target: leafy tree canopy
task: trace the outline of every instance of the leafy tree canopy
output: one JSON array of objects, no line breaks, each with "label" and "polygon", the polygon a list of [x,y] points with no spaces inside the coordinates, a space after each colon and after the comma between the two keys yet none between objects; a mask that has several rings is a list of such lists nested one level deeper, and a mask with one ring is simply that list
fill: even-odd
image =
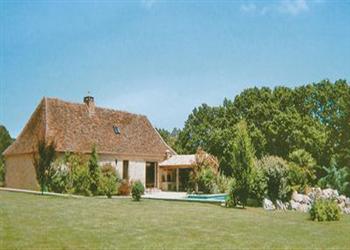
[{"label": "leafy tree canopy", "polygon": [[0,126],[0,155],[4,152],[7,147],[14,141],[11,137],[8,131],[5,126],[1,125]]},{"label": "leafy tree canopy", "polygon": [[266,155],[275,155],[287,159],[290,153],[299,149],[303,149],[309,152],[319,166],[328,166],[333,155],[336,159],[339,165],[350,167],[350,86],[345,80],[337,80],[334,84],[328,80],[323,81],[294,88],[282,87],[277,87],[273,89],[267,87],[259,88],[250,88],[243,91],[232,100],[226,98],[221,106],[211,106],[204,104],[194,109],[188,118],[183,129],[178,135],[175,144],[177,153],[195,153],[198,147],[216,156],[220,162],[220,170],[230,175],[232,156],[230,146],[235,133],[234,126],[242,119],[246,120],[248,130],[257,158],[261,158]]}]

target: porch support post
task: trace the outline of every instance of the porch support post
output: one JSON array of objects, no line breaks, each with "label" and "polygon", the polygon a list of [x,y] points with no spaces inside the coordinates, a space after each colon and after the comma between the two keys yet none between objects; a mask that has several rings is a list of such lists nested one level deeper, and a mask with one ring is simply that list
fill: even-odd
[{"label": "porch support post", "polygon": [[155,187],[158,188],[159,188],[159,175],[160,177],[159,172],[159,167],[158,163],[155,163]]},{"label": "porch support post", "polygon": [[176,190],[178,193],[179,189],[179,168],[176,168]]}]

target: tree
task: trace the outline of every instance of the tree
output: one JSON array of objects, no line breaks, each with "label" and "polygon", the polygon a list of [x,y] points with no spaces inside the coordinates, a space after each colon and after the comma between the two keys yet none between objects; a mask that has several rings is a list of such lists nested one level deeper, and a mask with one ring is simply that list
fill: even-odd
[{"label": "tree", "polygon": [[2,154],[5,150],[13,141],[8,131],[5,126],[1,125],[0,126],[0,186],[2,186],[5,179],[5,165],[4,160]]},{"label": "tree", "polygon": [[[8,131],[5,126],[1,125],[0,126],[0,155],[4,152],[7,147],[14,141],[11,137]],[[0,156],[1,158],[3,156]]]},{"label": "tree", "polygon": [[49,185],[52,172],[52,164],[55,159],[56,153],[55,146],[56,148],[54,141],[52,141],[48,143],[47,144],[45,140],[38,140],[37,147],[34,153],[33,154],[33,164],[35,168],[37,180],[38,180],[42,194],[46,189],[47,191],[48,185]]},{"label": "tree", "polygon": [[230,139],[234,136],[234,126],[242,119],[246,120],[248,130],[257,158],[261,158],[266,155],[275,155],[287,159],[289,154],[298,149],[305,149],[316,161],[316,165],[329,165],[332,155],[336,158],[338,163],[342,166],[350,166],[350,87],[346,80],[337,80],[334,84],[328,80],[324,80],[317,83],[313,83],[294,88],[278,87],[271,89],[266,87],[260,88],[250,88],[243,91],[232,100],[225,99],[222,106],[211,106],[204,104],[194,109],[185,123],[184,129],[180,133],[175,144],[179,145],[181,150],[179,153],[194,153],[199,146],[207,152],[217,157],[220,164],[220,170],[227,175],[232,175]]},{"label": "tree", "polygon": [[288,201],[291,190],[288,180],[288,165],[286,161],[279,157],[275,156],[266,156],[258,161],[258,167],[262,169],[264,173],[266,179],[267,189],[267,194],[270,199],[275,202],[277,200]]},{"label": "tree", "polygon": [[288,155],[288,159],[290,163],[294,164],[294,166],[300,169],[300,170],[307,180],[308,184],[313,184],[316,178],[316,162],[312,155],[305,150],[303,149],[299,149],[292,152]]},{"label": "tree", "polygon": [[88,164],[88,167],[90,179],[90,190],[94,196],[98,194],[98,190],[101,173],[101,170],[98,164],[98,156],[95,145],[93,146],[91,155],[90,156]]},{"label": "tree", "polygon": [[159,133],[165,142],[173,149],[177,152],[181,152],[182,150],[180,146],[179,146],[177,142],[178,140],[178,136],[181,131],[180,129],[174,128],[171,133],[168,130],[160,128],[157,128],[158,133]]},{"label": "tree", "polygon": [[179,134],[178,139],[176,144],[178,145],[177,149],[182,149],[177,153],[193,154],[199,148],[218,158],[221,171],[228,175],[232,175],[230,164],[231,160],[231,153],[229,147],[230,138],[233,138],[233,127],[234,123],[227,119],[224,107],[211,107],[206,104],[203,104],[199,107],[194,109],[188,118],[183,129]]},{"label": "tree", "polygon": [[218,175],[218,166],[219,166],[217,158],[207,153],[200,148],[199,148],[196,153],[195,157],[195,161],[192,165],[192,171],[190,175],[190,181],[193,186],[194,191],[198,194],[199,190],[205,193],[211,193],[213,190],[217,175]]},{"label": "tree", "polygon": [[236,126],[236,135],[233,141],[232,150],[232,168],[233,176],[235,180],[235,190],[233,190],[233,196],[235,204],[239,203],[244,206],[246,205],[250,189],[251,173],[253,167],[254,161],[254,148],[252,147],[251,140],[248,134],[246,121],[242,120]]}]

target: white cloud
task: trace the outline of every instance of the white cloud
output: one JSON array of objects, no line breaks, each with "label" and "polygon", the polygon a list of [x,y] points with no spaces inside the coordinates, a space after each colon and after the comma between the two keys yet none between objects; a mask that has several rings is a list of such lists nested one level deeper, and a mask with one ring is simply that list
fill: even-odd
[{"label": "white cloud", "polygon": [[309,8],[307,3],[306,0],[282,0],[279,5],[279,11],[283,13],[287,13],[293,15],[297,15],[302,12],[308,11]]},{"label": "white cloud", "polygon": [[141,5],[147,9],[150,9],[156,4],[157,0],[141,0]]},{"label": "white cloud", "polygon": [[252,3],[248,3],[250,4],[242,4],[240,8],[242,12],[251,13],[255,12],[257,9],[256,5]]},{"label": "white cloud", "polygon": [[[240,7],[240,11],[244,13],[251,13],[261,15],[265,15],[270,13],[274,13],[294,15],[294,16],[307,11],[309,10],[309,4],[312,0],[280,0],[277,2],[257,2],[257,4],[251,2],[249,3],[242,4]],[[322,1],[324,0],[315,0],[311,3],[317,3]]]}]

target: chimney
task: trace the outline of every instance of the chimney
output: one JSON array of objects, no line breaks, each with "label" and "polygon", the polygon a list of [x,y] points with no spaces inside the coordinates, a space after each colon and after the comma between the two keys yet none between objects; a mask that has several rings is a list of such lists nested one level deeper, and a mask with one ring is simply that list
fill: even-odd
[{"label": "chimney", "polygon": [[95,106],[94,97],[90,96],[85,96],[84,98],[84,102],[87,106],[87,107],[89,114],[90,115],[94,114],[95,110]]}]

